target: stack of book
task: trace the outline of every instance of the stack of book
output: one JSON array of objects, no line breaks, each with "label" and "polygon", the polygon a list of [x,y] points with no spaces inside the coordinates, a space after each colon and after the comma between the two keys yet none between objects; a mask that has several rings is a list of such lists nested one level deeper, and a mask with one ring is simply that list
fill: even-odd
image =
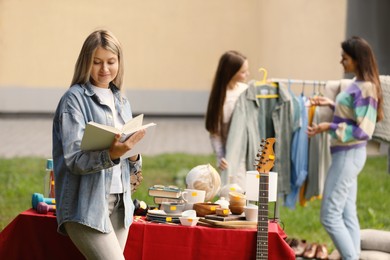
[{"label": "stack of book", "polygon": [[183,199],[181,199],[181,189],[175,186],[153,185],[155,186],[150,187],[148,191],[148,195],[153,197],[154,199],[154,203],[157,204],[162,204],[162,202],[178,202]]}]

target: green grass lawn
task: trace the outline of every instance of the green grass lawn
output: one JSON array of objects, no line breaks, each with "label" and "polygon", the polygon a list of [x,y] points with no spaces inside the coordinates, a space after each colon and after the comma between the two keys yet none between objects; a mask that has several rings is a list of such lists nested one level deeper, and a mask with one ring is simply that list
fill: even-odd
[{"label": "green grass lawn", "polygon": [[[16,158],[14,159],[0,159],[0,231],[21,212],[31,207],[31,195],[35,192],[43,193],[46,158]],[[390,219],[387,212],[390,207],[390,175],[387,171],[387,157],[369,157],[363,171],[359,176],[358,210],[361,228],[368,228],[390,230]],[[185,188],[185,175],[195,166],[209,163],[214,164],[215,160],[213,155],[205,156],[182,154],[166,154],[159,156],[143,156],[143,169],[144,181],[137,191],[133,194],[133,198],[145,201],[148,205],[153,205],[153,200],[147,193],[148,188],[154,184],[175,185]],[[288,236],[300,239],[305,239],[310,242],[326,243],[329,248],[333,248],[331,241],[319,221],[320,199],[309,202],[304,208],[298,205],[294,211],[281,205],[279,209],[280,223]],[[274,204],[270,202],[270,217],[273,217]]]}]

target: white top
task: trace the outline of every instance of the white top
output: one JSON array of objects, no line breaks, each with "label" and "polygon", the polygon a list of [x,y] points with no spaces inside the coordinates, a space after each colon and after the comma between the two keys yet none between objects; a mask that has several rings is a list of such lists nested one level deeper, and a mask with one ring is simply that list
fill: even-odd
[{"label": "white top", "polygon": [[[93,85],[93,89],[97,95],[100,99],[102,103],[110,107],[111,110],[114,118],[114,122],[115,126],[118,130],[122,128],[124,124],[123,120],[119,117],[115,107],[113,92],[108,88],[102,88],[94,86]],[[123,193],[123,188],[121,176],[121,162],[117,165],[113,166],[113,173],[110,191],[111,194],[118,193]]]},{"label": "white top", "polygon": [[244,83],[238,82],[235,88],[233,89],[229,89],[227,90],[225,99],[223,107],[223,123],[229,123],[233,112],[234,108],[239,96],[240,96],[242,92],[246,90],[248,87],[248,85]]}]

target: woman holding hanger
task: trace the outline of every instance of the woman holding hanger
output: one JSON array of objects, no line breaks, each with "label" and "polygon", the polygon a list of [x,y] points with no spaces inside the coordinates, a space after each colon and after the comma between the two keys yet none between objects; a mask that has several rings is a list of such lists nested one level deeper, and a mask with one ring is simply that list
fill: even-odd
[{"label": "woman holding hanger", "polygon": [[[217,166],[222,171],[226,170],[229,166],[229,164],[225,158],[226,151],[225,148],[228,131],[231,118],[236,102],[241,93],[249,87],[245,82],[249,74],[248,67],[248,60],[244,55],[237,51],[226,51],[220,58],[209,98],[205,125],[207,130],[210,134],[210,138],[212,146],[217,158]],[[227,177],[222,177],[222,184],[227,184]]]},{"label": "woman holding hanger", "polygon": [[308,135],[313,136],[327,130],[331,136],[331,144],[332,162],[328,172],[323,195],[321,210],[321,222],[330,236],[334,244],[340,253],[343,260],[354,260],[359,259],[360,249],[360,229],[356,206],[357,192],[357,178],[366,161],[366,144],[373,134],[376,122],[383,119],[382,94],[377,65],[374,54],[369,44],[363,39],[359,37],[352,37],[341,43],[342,55],[341,63],[346,73],[353,73],[355,77],[351,84],[343,91],[338,94],[334,103],[330,98],[320,97],[311,99],[311,104],[331,107],[334,111],[333,122],[323,122],[317,125],[308,126]]}]

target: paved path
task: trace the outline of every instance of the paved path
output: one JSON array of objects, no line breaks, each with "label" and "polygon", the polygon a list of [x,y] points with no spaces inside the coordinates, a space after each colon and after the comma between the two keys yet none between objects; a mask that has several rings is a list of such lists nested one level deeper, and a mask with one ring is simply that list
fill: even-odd
[{"label": "paved path", "polygon": [[[51,147],[52,143],[51,138],[52,119],[48,116],[36,116],[14,117],[8,116],[6,117],[0,117],[0,158],[6,158],[32,156],[51,158]],[[199,117],[180,118],[170,117],[153,117],[144,119],[145,123],[154,122],[157,124],[153,142],[147,154],[150,155],[156,155],[164,153],[172,153],[181,152],[191,154],[211,154],[212,150],[207,132],[204,127],[204,119]]]}]

